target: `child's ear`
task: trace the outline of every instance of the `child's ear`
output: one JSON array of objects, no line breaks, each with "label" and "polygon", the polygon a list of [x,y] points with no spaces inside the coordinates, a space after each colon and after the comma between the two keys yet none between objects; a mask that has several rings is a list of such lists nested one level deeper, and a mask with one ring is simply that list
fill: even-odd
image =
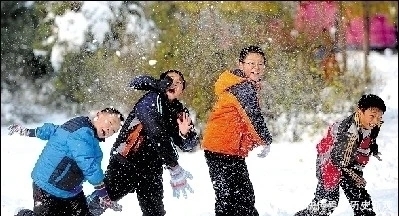
[{"label": "child's ear", "polygon": [[93,119],[95,121],[97,121],[100,115],[100,111],[99,113],[98,111]]}]

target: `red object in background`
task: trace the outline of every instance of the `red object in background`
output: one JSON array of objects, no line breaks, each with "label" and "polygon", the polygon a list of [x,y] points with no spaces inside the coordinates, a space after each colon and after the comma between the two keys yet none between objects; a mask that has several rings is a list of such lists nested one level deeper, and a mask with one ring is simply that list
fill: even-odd
[{"label": "red object in background", "polygon": [[305,32],[311,36],[315,36],[321,33],[323,28],[329,29],[334,26],[335,18],[335,14],[337,10],[337,6],[335,2],[327,1],[317,2],[309,1],[301,2],[300,6],[297,11],[297,15],[294,21],[295,28],[301,32]]},{"label": "red object in background", "polygon": [[[338,7],[337,2],[331,1],[325,1],[321,2],[317,1],[307,1],[301,3],[295,18],[295,28],[300,32],[304,32],[311,38],[316,37],[321,33],[323,28],[330,29],[335,26],[335,15],[338,11]],[[396,28],[393,24],[389,22],[385,15],[381,14],[376,14],[370,18],[370,48],[395,48],[397,41]],[[364,20],[361,16],[350,20],[347,26],[345,26],[347,46],[351,48],[363,48],[364,35],[363,31],[364,27]]]}]

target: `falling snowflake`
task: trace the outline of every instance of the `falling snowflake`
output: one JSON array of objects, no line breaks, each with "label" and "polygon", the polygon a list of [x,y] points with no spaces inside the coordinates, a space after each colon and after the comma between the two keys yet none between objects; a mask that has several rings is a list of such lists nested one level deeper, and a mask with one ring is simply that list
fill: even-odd
[{"label": "falling snowflake", "polygon": [[152,66],[156,64],[157,62],[157,60],[149,60],[149,65]]}]

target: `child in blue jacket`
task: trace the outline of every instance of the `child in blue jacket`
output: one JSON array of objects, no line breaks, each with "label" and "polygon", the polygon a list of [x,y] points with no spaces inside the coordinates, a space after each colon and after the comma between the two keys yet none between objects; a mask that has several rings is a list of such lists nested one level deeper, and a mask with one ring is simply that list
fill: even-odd
[{"label": "child in blue jacket", "polygon": [[26,209],[22,209],[15,216],[28,216],[32,215],[49,216],[91,216],[83,190],[82,182],[87,181],[94,186],[95,189],[101,197],[101,205],[105,208],[110,208],[117,211],[121,211],[121,206],[110,200],[106,191],[103,181],[104,177],[104,173],[101,167],[103,156],[99,143],[119,131],[124,118],[120,112],[113,108],[107,108],[100,111],[93,119],[83,116],[73,118],[61,125],[55,125],[51,123],[46,123],[42,126],[35,129],[28,129],[20,125],[14,124],[9,127],[9,135],[16,133],[22,136],[37,137],[43,140],[48,140],[32,171],[31,175],[33,182],[33,192],[34,206],[33,211]]}]

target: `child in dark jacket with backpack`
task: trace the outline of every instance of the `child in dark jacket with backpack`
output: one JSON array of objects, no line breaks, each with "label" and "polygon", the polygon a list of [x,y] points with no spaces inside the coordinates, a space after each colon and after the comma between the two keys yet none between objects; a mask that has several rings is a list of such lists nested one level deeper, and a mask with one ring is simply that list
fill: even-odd
[{"label": "child in dark jacket with backpack", "polygon": [[[186,196],[187,191],[193,192],[187,180],[192,178],[191,174],[179,165],[177,147],[185,151],[192,151],[198,144],[199,140],[186,107],[178,100],[185,88],[185,81],[181,72],[176,70],[169,70],[161,74],[159,79],[144,75],[135,77],[130,84],[133,89],[147,91],[138,101],[127,118],[115,142],[105,176],[106,189],[112,201],[117,201],[130,193],[135,193],[144,216],[162,216],[166,214],[163,202],[163,166],[165,165],[171,176],[170,183],[173,190],[173,195],[177,197],[181,195]],[[95,192],[87,198],[92,214],[96,216],[103,214],[105,209],[98,207],[98,196]]]},{"label": "child in dark jacket with backpack", "polygon": [[296,213],[295,216],[327,216],[332,214],[338,204],[339,198],[339,187],[341,187],[350,203],[355,216],[375,216],[371,198],[369,194],[365,188],[366,182],[363,176],[363,169],[369,161],[370,156],[374,156],[380,160],[376,139],[379,133],[382,122],[382,117],[386,109],[384,102],[381,98],[375,95],[370,94],[362,96],[358,103],[356,112],[343,120],[335,123],[329,127],[327,134],[317,145],[316,175],[318,179],[318,183],[313,201],[307,208]]}]

